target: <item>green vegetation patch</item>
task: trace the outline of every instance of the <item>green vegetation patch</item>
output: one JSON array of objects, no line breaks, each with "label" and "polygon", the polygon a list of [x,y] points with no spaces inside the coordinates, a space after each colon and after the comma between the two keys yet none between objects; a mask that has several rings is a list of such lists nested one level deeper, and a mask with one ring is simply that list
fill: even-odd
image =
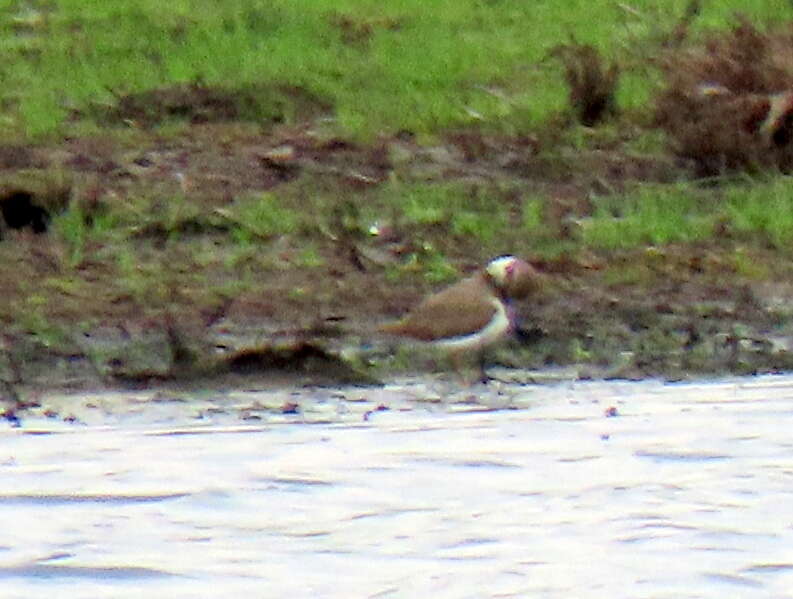
[{"label": "green vegetation patch", "polygon": [[729,222],[737,233],[762,235],[774,248],[788,251],[793,250],[793,178],[778,176],[768,180],[731,185],[724,189],[724,200]]},{"label": "green vegetation patch", "polygon": [[235,240],[244,245],[250,245],[255,239],[267,240],[279,235],[287,234],[295,231],[298,224],[298,217],[294,211],[283,206],[278,197],[271,193],[264,193],[253,196],[240,198],[231,210],[223,210],[223,214],[227,215],[234,223],[232,235]]},{"label": "green vegetation patch", "polygon": [[453,235],[466,238],[472,238],[485,245],[489,246],[508,229],[508,206],[504,206],[503,197],[499,197],[498,189],[488,189],[479,185],[468,185],[456,182],[404,183],[394,183],[383,190],[386,200],[395,210],[400,211],[405,225],[443,226]]},{"label": "green vegetation patch", "polygon": [[[291,114],[287,104],[318,103],[332,110],[343,133],[370,138],[379,133],[406,130],[422,133],[475,124],[502,131],[521,131],[564,108],[567,94],[559,63],[547,60],[552,50],[572,37],[626,63],[618,99],[626,108],[644,107],[657,77],[631,62],[639,47],[665,40],[687,12],[689,0],[671,0],[661,7],[653,0],[637,0],[627,5],[604,0],[589,2],[463,0],[434,6],[430,12],[421,0],[380,3],[365,0],[298,2],[280,0],[264,3],[240,0],[217,3],[177,0],[165,4],[147,0],[114,2],[62,0],[55,2],[8,2],[0,21],[0,46],[4,54],[0,72],[5,83],[0,98],[5,113],[0,130],[38,134],[57,132],[72,119],[100,114],[95,108],[105,106],[110,114],[146,122],[190,111],[198,119],[231,111],[240,117],[292,119],[304,115],[300,110]],[[738,9],[752,18],[779,22],[793,17],[789,3],[750,3],[732,0],[703,5],[691,27],[724,26]],[[185,108],[184,95],[193,95],[197,108]],[[238,95],[232,103],[222,89]]]},{"label": "green vegetation patch", "polygon": [[692,242],[711,238],[714,233],[714,217],[706,207],[707,197],[690,184],[662,185],[651,185],[645,184],[628,193],[597,198],[594,216],[582,222],[581,238],[586,245],[604,249],[621,249],[647,245],[661,245],[679,242]]}]

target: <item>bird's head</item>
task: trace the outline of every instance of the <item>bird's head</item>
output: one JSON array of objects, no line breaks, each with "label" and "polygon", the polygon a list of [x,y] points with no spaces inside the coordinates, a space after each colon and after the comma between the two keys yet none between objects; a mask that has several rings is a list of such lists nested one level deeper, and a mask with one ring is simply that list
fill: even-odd
[{"label": "bird's head", "polygon": [[525,261],[510,255],[506,255],[495,258],[484,269],[495,286],[507,297],[513,299],[522,299],[540,287],[542,283],[542,276],[531,266]]}]

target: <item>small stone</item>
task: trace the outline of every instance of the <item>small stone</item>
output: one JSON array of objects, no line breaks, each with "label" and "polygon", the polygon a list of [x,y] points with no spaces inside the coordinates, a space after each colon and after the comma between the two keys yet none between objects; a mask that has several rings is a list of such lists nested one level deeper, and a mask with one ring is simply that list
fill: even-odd
[{"label": "small stone", "polygon": [[299,404],[294,402],[286,402],[281,406],[280,413],[285,414],[298,414],[300,410]]},{"label": "small stone", "polygon": [[12,409],[5,409],[0,415],[4,419],[10,423],[12,427],[17,428],[21,426],[21,422],[16,412]]},{"label": "small stone", "polygon": [[391,410],[389,407],[382,404],[378,405],[378,406],[371,410],[366,411],[363,415],[363,420],[368,421],[373,413],[378,412]]},{"label": "small stone", "polygon": [[273,148],[266,152],[261,156],[264,161],[274,163],[285,163],[294,160],[296,154],[293,146],[287,144]]}]

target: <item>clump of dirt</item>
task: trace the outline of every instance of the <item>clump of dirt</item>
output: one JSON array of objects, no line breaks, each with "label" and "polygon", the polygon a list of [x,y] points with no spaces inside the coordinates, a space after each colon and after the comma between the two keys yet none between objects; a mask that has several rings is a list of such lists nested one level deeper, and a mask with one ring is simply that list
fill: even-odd
[{"label": "clump of dirt", "polygon": [[294,86],[275,84],[260,84],[244,89],[230,89],[198,83],[192,83],[121,95],[118,96],[115,105],[109,108],[96,106],[98,120],[112,124],[125,123],[143,127],[150,127],[171,120],[183,120],[194,124],[240,120],[255,121],[265,123],[279,123],[287,121],[305,120],[330,111],[330,104],[308,90]]},{"label": "clump of dirt", "polygon": [[377,31],[398,31],[402,26],[402,20],[388,17],[372,18],[366,18],[359,15],[355,15],[340,13],[331,13],[329,20],[331,24],[339,29],[342,41],[346,44],[354,46],[367,46]]},{"label": "clump of dirt", "polygon": [[742,19],[730,32],[710,34],[701,44],[681,46],[666,53],[660,62],[667,85],[656,100],[656,123],[665,130],[672,142],[673,151],[679,156],[692,161],[701,175],[712,175],[731,170],[756,170],[770,167],[790,171],[793,166],[793,71],[793,24],[764,33],[746,19]]},{"label": "clump of dirt", "polygon": [[46,161],[43,157],[39,155],[36,148],[20,144],[10,144],[6,145],[0,145],[0,169],[6,170],[7,169],[44,168],[46,165]]}]

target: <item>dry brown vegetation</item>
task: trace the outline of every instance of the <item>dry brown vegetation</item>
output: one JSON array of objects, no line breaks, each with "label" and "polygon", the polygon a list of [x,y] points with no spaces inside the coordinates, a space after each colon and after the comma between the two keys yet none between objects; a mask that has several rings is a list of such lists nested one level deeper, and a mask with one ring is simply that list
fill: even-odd
[{"label": "dry brown vegetation", "polygon": [[616,114],[616,102],[615,95],[619,79],[619,66],[615,63],[606,66],[604,59],[594,46],[573,41],[568,44],[559,46],[552,51],[551,55],[560,59],[565,68],[565,76],[569,89],[569,101],[579,123],[590,127],[596,125],[605,119]]},{"label": "dry brown vegetation", "polygon": [[742,18],[729,33],[710,34],[702,43],[689,44],[667,51],[659,61],[667,84],[657,98],[656,122],[667,134],[677,155],[693,162],[699,174],[711,175],[739,169],[753,171],[770,167],[789,172],[793,166],[793,134],[793,28],[791,24],[766,32]]}]

